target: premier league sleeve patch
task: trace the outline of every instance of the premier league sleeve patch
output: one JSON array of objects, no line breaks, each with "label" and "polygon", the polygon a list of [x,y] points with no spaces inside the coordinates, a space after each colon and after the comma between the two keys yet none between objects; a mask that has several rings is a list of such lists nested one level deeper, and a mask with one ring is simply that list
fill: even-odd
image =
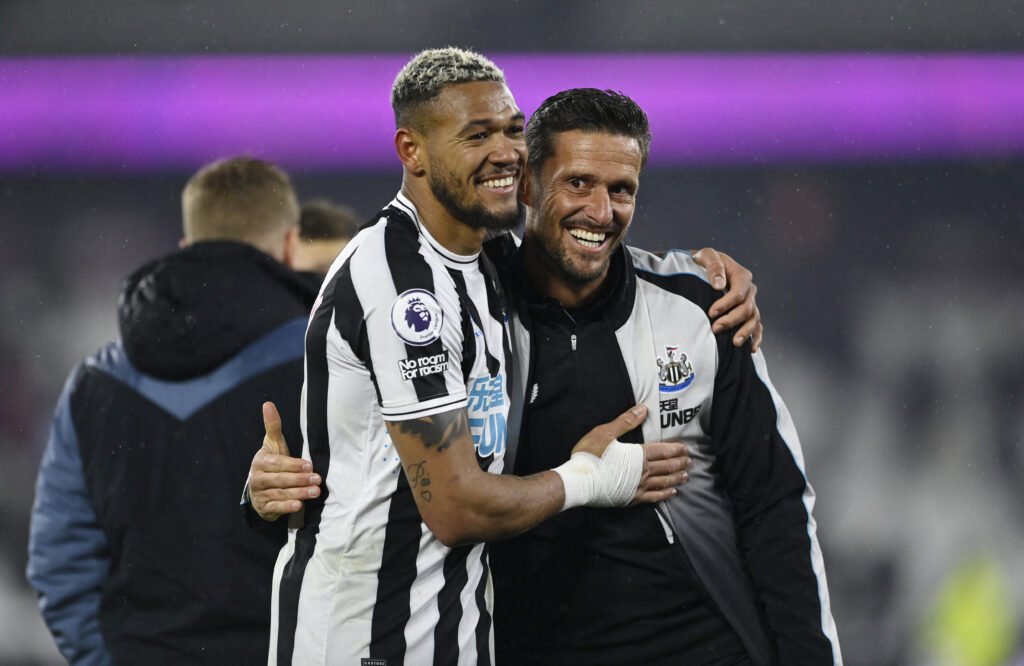
[{"label": "premier league sleeve patch", "polygon": [[427,346],[440,338],[443,321],[443,310],[433,293],[420,289],[411,289],[398,296],[391,309],[391,322],[396,334],[406,343],[413,346]]}]

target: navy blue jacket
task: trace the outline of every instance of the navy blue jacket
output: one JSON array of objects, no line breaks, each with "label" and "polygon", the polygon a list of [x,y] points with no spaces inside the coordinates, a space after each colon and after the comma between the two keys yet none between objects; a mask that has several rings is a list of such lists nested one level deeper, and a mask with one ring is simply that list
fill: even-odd
[{"label": "navy blue jacket", "polygon": [[146,264],[128,278],[119,303],[120,337],[74,368],[61,395],[39,473],[30,534],[28,579],[39,594],[41,611],[61,651],[71,664],[263,663],[267,653],[272,567],[285,535],[283,522],[260,531],[249,530],[238,514],[238,492],[263,433],[259,404],[272,399],[282,412],[288,442],[301,447],[298,411],[305,323],[318,287],[318,277],[295,273],[248,245],[207,241]]}]

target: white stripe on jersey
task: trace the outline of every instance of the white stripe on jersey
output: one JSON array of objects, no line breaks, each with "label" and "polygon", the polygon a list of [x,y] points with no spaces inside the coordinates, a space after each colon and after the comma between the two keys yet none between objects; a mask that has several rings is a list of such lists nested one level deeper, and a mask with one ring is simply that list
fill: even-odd
[{"label": "white stripe on jersey", "polygon": [[[281,606],[289,580],[300,586],[291,664],[355,663],[369,657],[375,607],[382,602],[401,603],[400,614],[409,613],[408,622],[386,638],[389,645],[405,643],[405,664],[432,663],[443,597],[462,607],[449,613],[452,643],[457,643],[458,664],[493,663],[493,637],[489,627],[492,593],[481,545],[472,547],[454,575],[466,582],[445,595],[445,561],[452,553],[423,525],[405,482],[401,463],[384,422],[412,419],[466,407],[477,455],[492,474],[502,472],[509,400],[504,342],[507,332],[502,318],[491,316],[487,280],[479,265],[479,256],[461,257],[444,250],[423,227],[411,202],[400,194],[391,205],[409,213],[413,226],[399,219],[383,219],[359,233],[334,262],[315,305],[307,338],[306,378],[302,395],[304,457],[316,461],[317,452],[329,458],[318,524],[307,509],[304,525],[293,529],[276,565],[270,663],[277,663],[276,645],[291,645]],[[412,288],[419,303],[437,301],[442,320],[434,335],[436,310],[428,310],[426,329],[401,315],[412,307],[410,298],[399,299]],[[323,403],[310,371],[316,363],[326,367],[326,414],[309,413],[309,406]],[[476,598],[481,585],[485,590],[486,655],[477,655],[478,629],[482,614]],[[409,548],[391,552],[385,565],[385,540],[394,545],[394,533],[412,537]],[[311,419],[325,421],[328,442],[311,441]],[[295,544],[304,539],[312,553],[307,564],[285,566],[302,549]],[[468,310],[459,293],[464,281],[466,295],[479,315],[480,322],[462,322]],[[326,359],[311,357],[311,337],[324,329],[319,348],[326,347]],[[319,308],[333,308],[329,327],[316,317]],[[401,560],[413,566],[394,575],[387,568]],[[411,582],[396,587],[405,571]],[[474,340],[465,341],[463,331],[474,331]],[[358,332],[365,325],[365,345]],[[379,601],[385,589],[393,595]]]}]

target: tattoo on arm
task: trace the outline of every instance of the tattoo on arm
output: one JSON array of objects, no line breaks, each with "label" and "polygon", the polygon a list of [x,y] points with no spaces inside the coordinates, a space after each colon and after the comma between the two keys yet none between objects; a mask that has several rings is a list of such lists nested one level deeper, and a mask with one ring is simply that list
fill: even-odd
[{"label": "tattoo on arm", "polygon": [[432,493],[429,489],[431,482],[429,474],[426,469],[426,461],[422,461],[408,466],[406,472],[410,488],[414,493],[419,487],[419,494],[422,499],[427,502],[431,501],[432,497]]},{"label": "tattoo on arm", "polygon": [[455,412],[448,412],[412,420],[397,422],[401,432],[413,435],[419,438],[426,448],[432,448],[436,445],[438,452],[446,450],[457,439],[469,434],[468,420],[464,411],[460,410]]}]

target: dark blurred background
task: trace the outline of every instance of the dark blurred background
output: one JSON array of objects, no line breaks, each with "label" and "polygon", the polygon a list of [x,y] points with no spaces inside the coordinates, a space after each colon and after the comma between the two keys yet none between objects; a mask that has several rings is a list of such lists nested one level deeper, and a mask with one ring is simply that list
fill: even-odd
[{"label": "dark blurred background", "polygon": [[[1003,146],[956,141],[932,150],[749,154],[710,160],[660,159],[644,175],[630,243],[649,248],[714,246],[730,253],[755,272],[766,330],[765,351],[774,382],[793,412],[817,496],[816,512],[835,616],[847,664],[1024,664],[1024,278],[1024,142],[1011,132]],[[384,54],[404,58],[423,48],[451,44],[476,48],[502,64],[502,54],[684,54],[690,56],[918,56],[923,60],[984,54],[1005,65],[1005,90],[1024,90],[1024,6],[1019,1],[890,3],[595,1],[476,3],[335,2],[66,2],[3,0],[0,4],[0,138],[25,131],[26,122],[4,106],[5,87],[22,63],[115,56],[168,56]],[[18,160],[0,157],[0,508],[0,664],[52,664],[60,661],[24,578],[26,537],[35,474],[61,384],[76,361],[116,334],[115,309],[120,280],[141,262],[174,248],[180,235],[180,190],[201,162],[118,167],[69,156]],[[329,197],[369,218],[400,186],[399,165],[355,168],[341,157],[333,164],[283,160],[302,198]],[[987,94],[943,102],[982,108],[996,104]],[[999,110],[1024,126],[1024,107]],[[35,80],[33,90],[47,92],[47,80]],[[665,82],[685,89],[686,79]],[[147,143],[132,147],[146,156]]]}]

